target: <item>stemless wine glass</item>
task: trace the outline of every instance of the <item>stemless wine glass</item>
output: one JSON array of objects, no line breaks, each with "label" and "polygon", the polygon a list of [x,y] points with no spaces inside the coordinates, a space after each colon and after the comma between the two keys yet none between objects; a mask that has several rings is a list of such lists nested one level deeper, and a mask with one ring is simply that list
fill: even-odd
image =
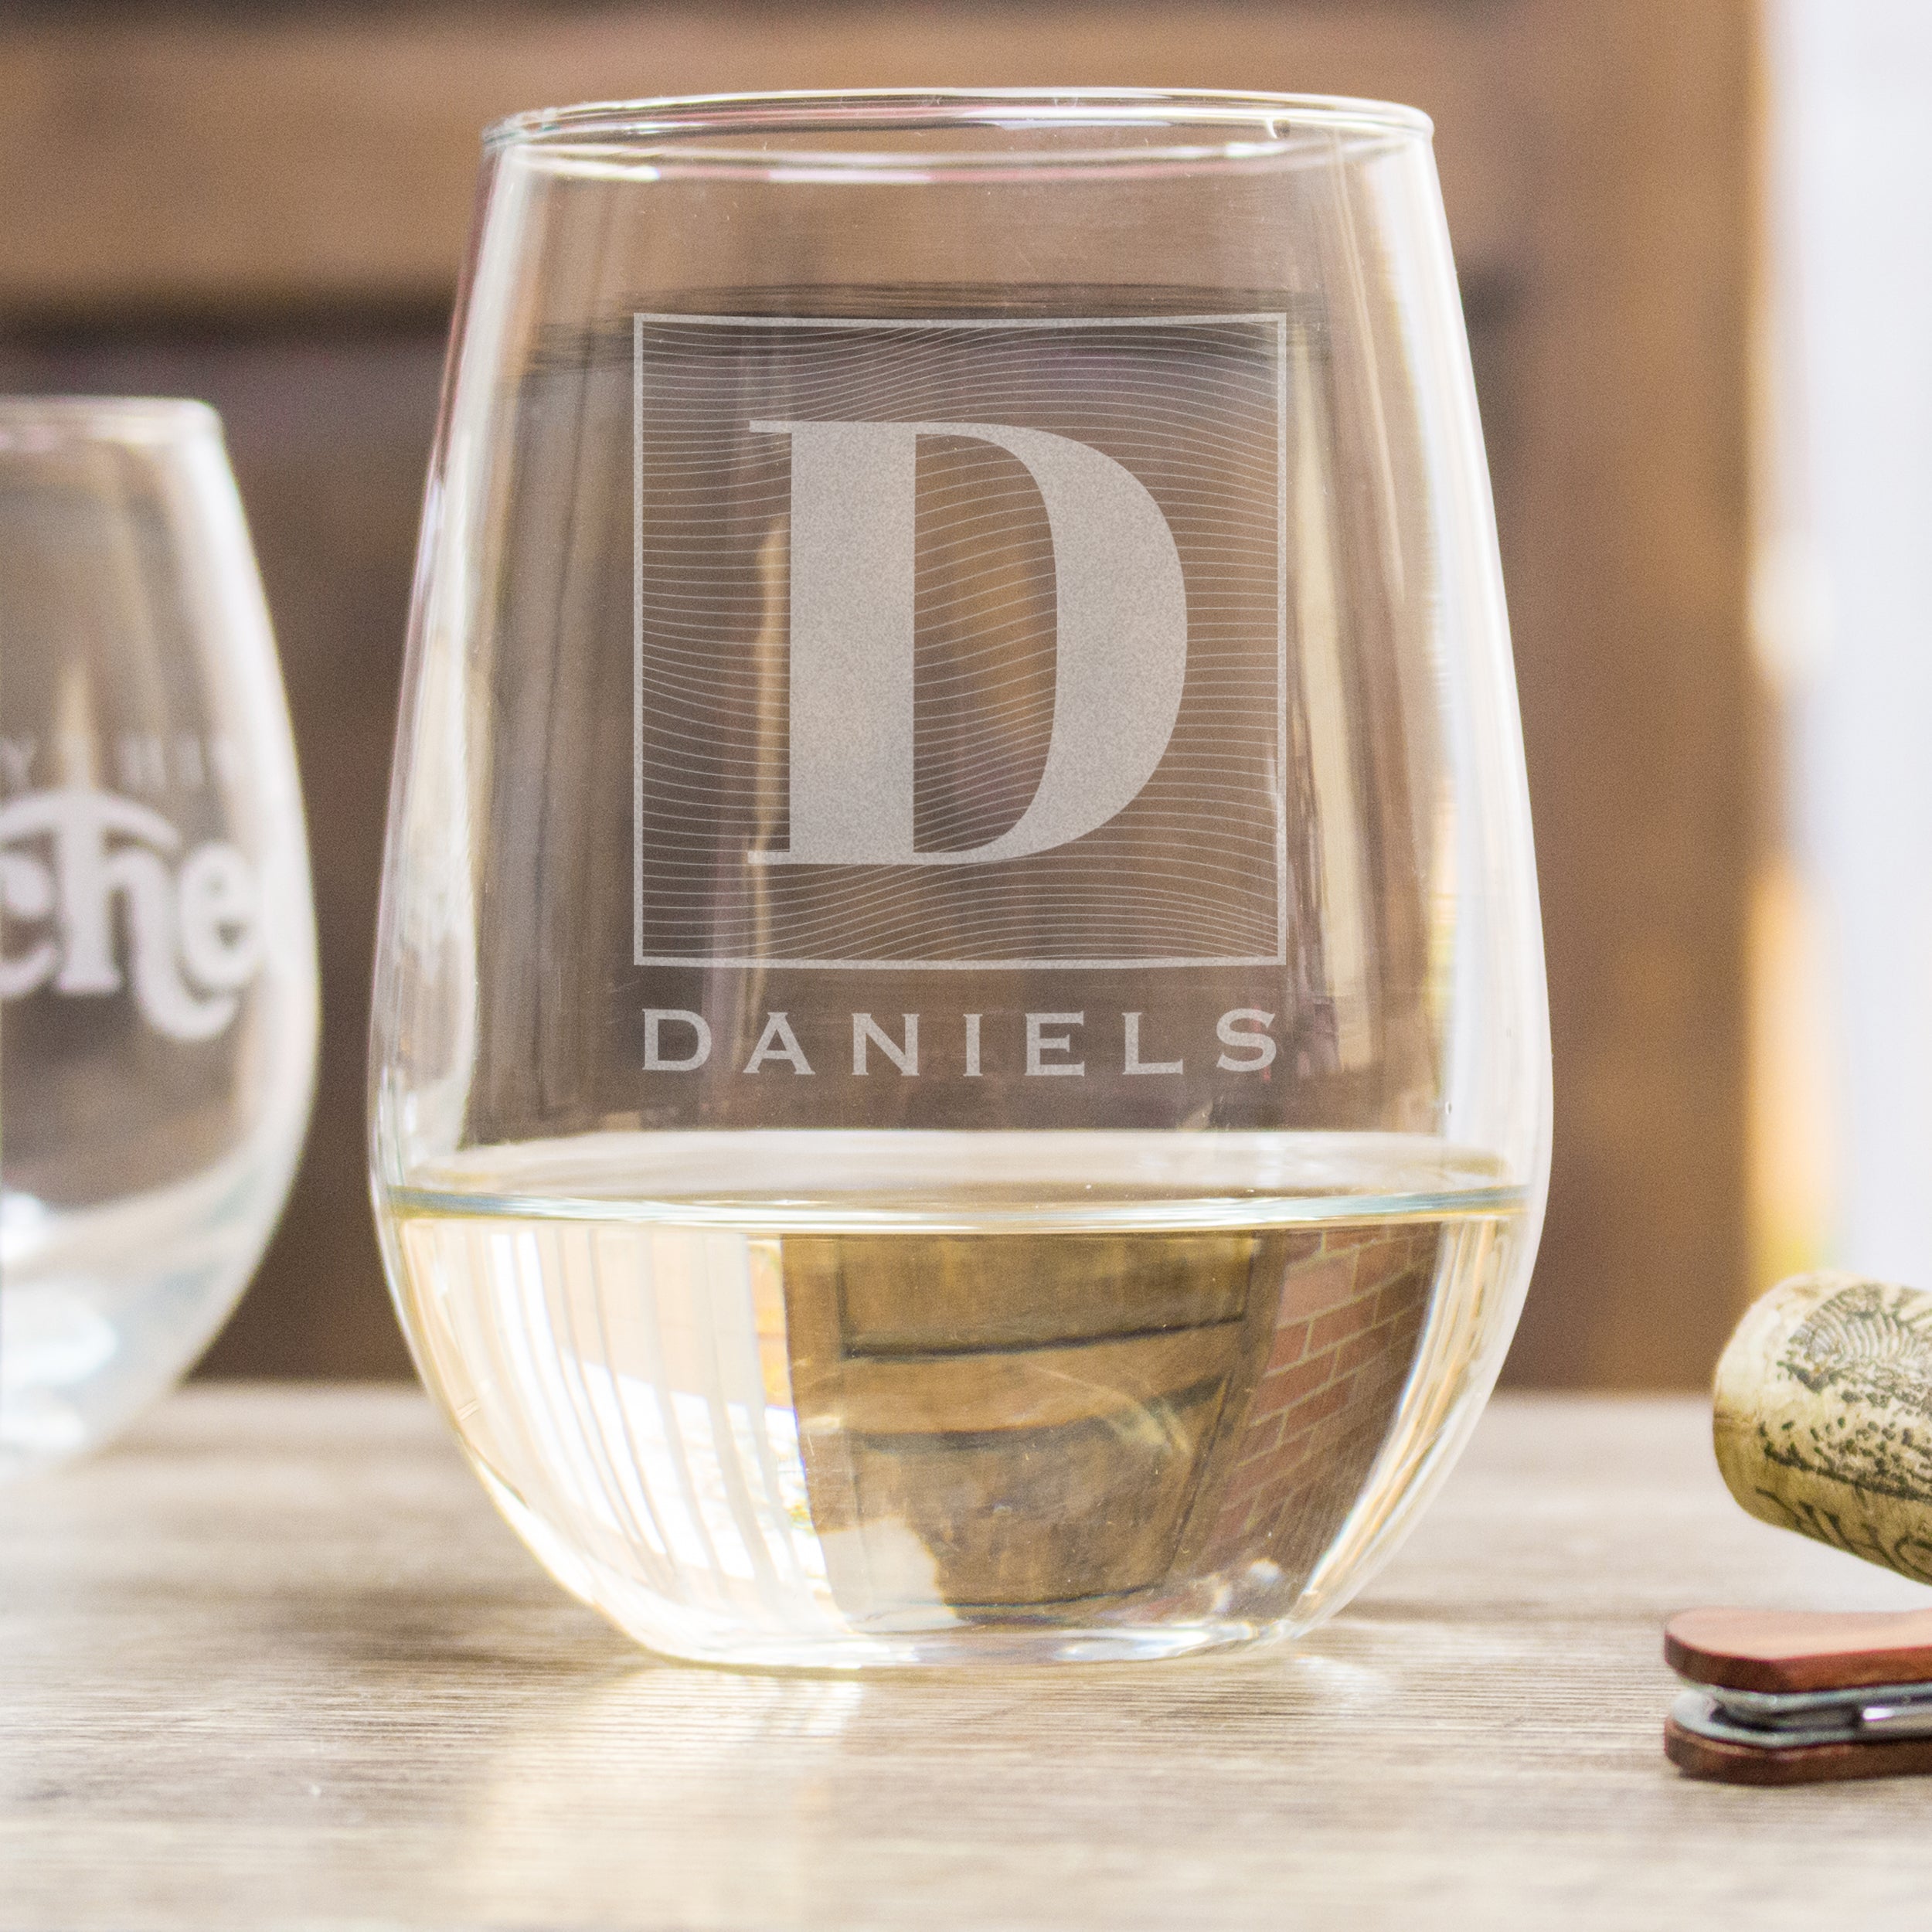
[{"label": "stemless wine glass", "polygon": [[26,398],[0,400],[0,1478],[96,1445],[186,1369],[228,1314],[255,1268],[286,1196],[306,1125],[317,1036],[316,974],[306,848],[291,742],[267,616],[216,415],[199,403]]},{"label": "stemless wine glass", "polygon": [[1513,1325],[1539,1230],[1548,1161],[1548,1031],[1526,788],[1490,498],[1427,121],[1403,107],[1297,97],[1023,91],[648,100],[526,115],[495,130],[427,506],[392,811],[372,1052],[373,1185],[393,1283],[422,1372],[497,1503],[556,1577],[648,1645],[687,1658],[786,1667],[1158,1656],[1307,1628],[1358,1587],[1468,1433]]}]

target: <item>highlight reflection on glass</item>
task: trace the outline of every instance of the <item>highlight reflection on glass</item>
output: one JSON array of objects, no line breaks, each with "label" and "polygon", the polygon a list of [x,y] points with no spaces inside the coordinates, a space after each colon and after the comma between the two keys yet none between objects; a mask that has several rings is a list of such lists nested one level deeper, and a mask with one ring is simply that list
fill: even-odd
[{"label": "highlight reflection on glass", "polygon": [[1459,1445],[1495,1375],[1533,1255],[1548,1163],[1548,1031],[1522,758],[1486,474],[1426,121],[1402,108],[1267,97],[1019,94],[649,102],[527,117],[495,131],[426,522],[392,814],[372,1069],[373,1182],[393,1281],[421,1368],[495,1499],[554,1574],[647,1644],[696,1658],[797,1666],[1165,1655],[1309,1626],[1357,1587]]}]

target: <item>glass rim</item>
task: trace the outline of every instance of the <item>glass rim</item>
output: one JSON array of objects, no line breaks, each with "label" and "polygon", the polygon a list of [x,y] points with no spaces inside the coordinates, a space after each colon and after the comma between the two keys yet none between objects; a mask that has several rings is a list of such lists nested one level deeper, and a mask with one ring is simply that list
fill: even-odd
[{"label": "glass rim", "polygon": [[206,402],[187,398],[0,394],[0,447],[16,447],[29,437],[37,447],[61,443],[155,444],[223,433],[219,414]]},{"label": "glass rim", "polygon": [[[1301,131],[1430,140],[1434,125],[1425,111],[1403,104],[1347,96],[1232,90],[1109,87],[815,90],[661,97],[594,101],[524,111],[497,121],[483,131],[484,149],[492,155],[516,149],[603,149],[721,135],[794,133],[911,134],[976,127],[1055,128],[1141,127],[1228,131],[1222,147],[1230,162],[1252,155],[1251,145],[1233,138],[1233,130],[1250,128],[1271,143]],[[973,165],[964,157],[927,155],[921,165],[943,170],[950,164]],[[1145,151],[1123,146],[1118,155],[1123,162],[1145,157]],[[876,163],[882,158],[876,148],[852,157]],[[1028,157],[1009,152],[1001,158],[1005,165],[1023,164]],[[821,151],[813,157],[821,165],[832,158]]]}]

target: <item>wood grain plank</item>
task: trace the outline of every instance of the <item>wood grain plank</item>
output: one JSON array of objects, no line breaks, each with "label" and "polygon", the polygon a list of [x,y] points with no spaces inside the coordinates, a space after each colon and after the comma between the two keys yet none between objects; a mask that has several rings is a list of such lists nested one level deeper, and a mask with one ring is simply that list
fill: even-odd
[{"label": "wood grain plank", "polygon": [[[1240,1319],[1246,1306],[1257,1244],[1252,1236],[1240,1233],[1175,1240],[1139,1236],[1053,1237],[1035,1254],[971,1237],[931,1237],[920,1242],[788,1240],[785,1250],[787,1267],[804,1277],[835,1277],[847,1352],[866,1355],[1026,1347]],[[1050,1298],[1040,1295],[1038,1269],[1050,1266],[1054,1289]]]},{"label": "wood grain plank", "polygon": [[806,1423],[862,1435],[924,1437],[952,1434],[1054,1429],[1073,1423],[1138,1417],[1149,1405],[1228,1376],[1235,1366],[1243,1325],[1236,1321],[1151,1335],[995,1353],[913,1359],[846,1359],[838,1380],[835,1406],[826,1417],[809,1417]]},{"label": "wood grain plank", "polygon": [[1658,0],[1581,8],[1542,0],[1526,15],[1540,181],[1531,243],[1536,264],[1511,325],[1512,461],[1496,472],[1540,866],[1556,1060],[1556,1165],[1539,1274],[1512,1361],[1512,1375],[1545,1385],[1704,1386],[1732,1322],[1747,1265],[1745,964],[1753,828],[1753,691],[1746,628],[1749,468],[1747,342],[1753,227],[1755,5],[1743,0],[1682,8]]},{"label": "wood grain plank", "polygon": [[1519,205],[1507,105],[1498,99],[1499,10],[1403,5],[1259,5],[1250,0],[1123,1],[1051,7],[825,3],[781,8],[686,3],[532,15],[490,10],[399,16],[20,25],[0,29],[0,201],[8,209],[7,247],[0,251],[0,307],[68,310],[130,304],[417,302],[444,298],[453,287],[471,213],[481,127],[508,112],[587,99],[772,88],[1094,83],[1385,94],[1424,107],[1438,118],[1446,187],[1462,247],[1479,263],[1510,253]]},{"label": "wood grain plank", "polygon": [[546,1581],[498,1521],[420,1396],[404,1392],[199,1389],[168,1403],[118,1452],[0,1498],[0,1928],[216,1932],[318,1925],[718,1929],[717,1932],[981,1928],[1382,1927],[1791,1928],[1918,1921],[1932,1876],[1922,1784],[1812,1788],[1768,1799],[1683,1779],[1663,1759],[1662,1617],[1695,1600],[1892,1609],[1923,1598],[1905,1582],[1747,1518],[1722,1492],[1701,1403],[1515,1398],[1496,1403],[1458,1472],[1393,1567],[1342,1618],[1291,1649],[1176,1665],[844,1681],[766,1677],[654,1664]]},{"label": "wood grain plank", "polygon": [[[712,87],[1087,79],[1344,90],[1416,100],[1437,115],[1446,198],[1466,274],[1516,641],[1548,940],[1557,1073],[1556,1165],[1542,1261],[1509,1372],[1522,1382],[1689,1386],[1703,1381],[1747,1286],[1743,981],[1755,744],[1747,646],[1747,338],[1756,155],[1757,7],[1748,0],[1676,8],[1664,0],[1402,0],[951,5],[687,4],[615,11],[364,15],[22,22],[0,26],[0,321],[83,317],[103,341],[156,309],[189,309],[240,330],[253,304],[351,315],[447,300],[467,218],[481,124],[539,100]],[[302,751],[312,797],[335,784],[339,809],[315,815],[330,965],[331,1043],[315,1158],[330,1182],[298,1210],[223,1359],[279,1370],[399,1363],[359,1216],[359,1057],[374,835],[393,657]],[[311,595],[306,566],[270,572],[297,698],[340,684],[379,634],[396,642],[432,374],[411,375],[395,435],[373,451],[369,558]],[[281,549],[300,563],[308,495],[336,464],[298,455],[332,425],[244,372],[264,456],[296,510]],[[12,386],[219,389],[219,351],[194,376],[135,342],[110,379],[85,358],[6,372]],[[355,1246],[363,1320],[329,1302],[321,1284]],[[263,529],[278,512],[243,474]],[[371,613],[352,638],[336,619],[345,607]]]}]

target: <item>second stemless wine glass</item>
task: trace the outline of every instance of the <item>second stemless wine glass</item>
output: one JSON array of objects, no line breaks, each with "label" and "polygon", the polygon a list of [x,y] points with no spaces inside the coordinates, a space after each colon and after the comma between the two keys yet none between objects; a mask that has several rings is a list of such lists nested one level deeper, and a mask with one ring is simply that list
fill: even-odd
[{"label": "second stemless wine glass", "polygon": [[218,417],[202,404],[176,400],[0,397],[0,1480],[49,1466],[105,1441],[185,1372],[233,1308],[260,1261],[289,1191],[308,1122],[318,1030],[316,957],[304,815],[274,642]]},{"label": "second stemless wine glass", "polygon": [[1163,1656],[1311,1625],[1360,1584],[1467,1434],[1513,1325],[1539,1226],[1548,1155],[1548,1031],[1525,781],[1490,498],[1427,120],[1399,107],[1285,97],[1030,91],[645,101],[529,115],[495,129],[429,498],[393,802],[372,1054],[373,1185],[393,1286],[422,1370],[496,1502],[557,1578],[648,1645],[697,1659],[797,1666]]}]

